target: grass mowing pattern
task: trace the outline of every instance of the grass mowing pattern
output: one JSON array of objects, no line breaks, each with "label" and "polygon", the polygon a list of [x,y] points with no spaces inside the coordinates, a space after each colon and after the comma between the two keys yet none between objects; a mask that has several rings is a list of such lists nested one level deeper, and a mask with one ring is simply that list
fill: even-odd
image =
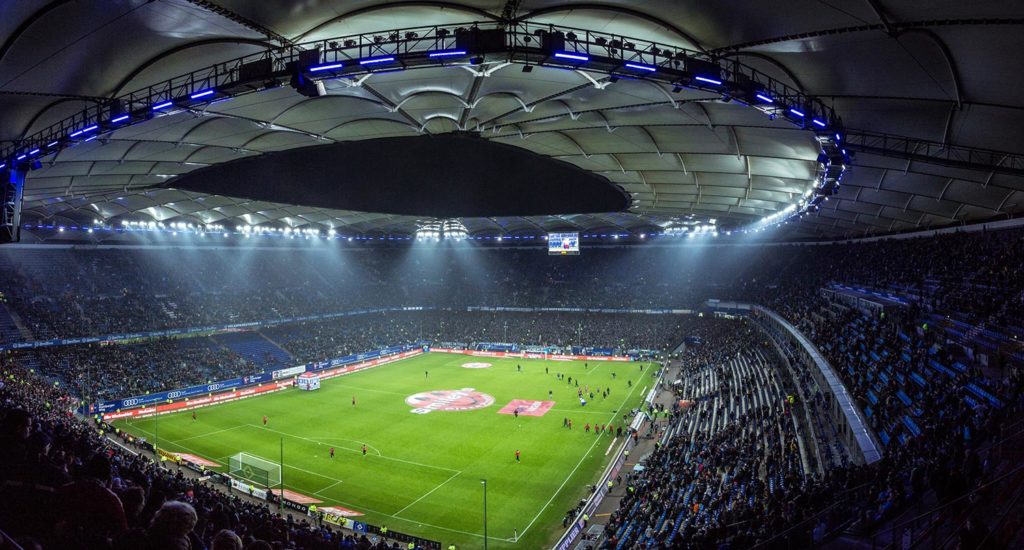
[{"label": "grass mowing pattern", "polygon": [[[430,353],[322,382],[321,390],[305,392],[296,389],[199,409],[196,422],[188,411],[159,418],[159,444],[162,449],[195,454],[227,466],[229,457],[241,451],[277,462],[284,441],[284,487],[325,501],[321,506],[335,504],[366,514],[359,520],[465,548],[479,547],[482,542],[482,479],[488,479],[488,532],[491,548],[540,548],[559,535],[563,513],[585,495],[607,461],[606,453],[614,437],[583,432],[586,422],[622,424],[622,414],[638,406],[651,382],[651,364],[567,361],[483,358],[443,353]],[[470,411],[434,411],[415,415],[404,399],[422,391],[473,388],[496,398],[492,406]],[[555,406],[542,417],[512,416],[496,412],[514,399],[547,400],[551,389]],[[153,442],[155,418],[117,422],[118,427]],[[607,399],[597,394],[584,408],[577,397],[576,379],[582,387],[611,389]],[[462,368],[462,363],[484,361],[494,366],[482,369]],[[573,378],[573,385],[556,379],[556,372]],[[572,430],[562,427],[566,416],[574,421]],[[515,463],[514,450],[522,452],[522,463]],[[329,458],[329,446],[335,446],[336,458]],[[267,427],[262,425],[263,414],[270,418]]]}]

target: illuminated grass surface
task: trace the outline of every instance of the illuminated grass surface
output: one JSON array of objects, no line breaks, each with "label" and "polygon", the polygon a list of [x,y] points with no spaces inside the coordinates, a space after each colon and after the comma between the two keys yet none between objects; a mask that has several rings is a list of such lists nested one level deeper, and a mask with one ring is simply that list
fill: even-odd
[{"label": "illuminated grass surface", "polygon": [[[283,440],[285,488],[325,501],[320,506],[337,505],[366,514],[360,520],[464,548],[482,546],[482,478],[487,480],[488,537],[492,548],[538,548],[553,542],[561,532],[561,520],[566,511],[588,493],[587,486],[595,482],[607,460],[613,436],[583,432],[584,423],[622,423],[622,415],[640,404],[645,391],[652,383],[650,363],[582,362],[481,358],[441,353],[430,353],[322,382],[321,390],[306,393],[295,389],[200,409],[194,422],[189,411],[159,418],[159,444],[162,449],[194,454],[226,465],[230,456],[242,451],[277,462]],[[472,389],[494,397],[494,403],[479,410],[413,413],[405,398],[422,391]],[[551,389],[555,406],[542,417],[514,416],[497,412],[513,399],[546,401]],[[153,442],[157,419],[118,421],[117,426]],[[576,378],[581,386],[611,388],[607,399],[597,395],[584,407],[578,402]],[[468,362],[488,362],[494,366],[481,369],[462,368]],[[573,385],[556,379],[556,372],[573,377]],[[572,431],[562,427],[566,416],[574,421]],[[328,458],[330,445],[336,447],[335,459]],[[519,449],[523,460],[517,464],[513,453]],[[262,426],[263,414],[270,418],[267,427]]]}]

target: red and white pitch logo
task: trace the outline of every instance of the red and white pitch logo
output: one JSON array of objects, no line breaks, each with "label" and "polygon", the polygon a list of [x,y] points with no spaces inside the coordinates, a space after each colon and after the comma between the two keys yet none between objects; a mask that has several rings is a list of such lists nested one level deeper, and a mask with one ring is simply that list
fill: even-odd
[{"label": "red and white pitch logo", "polygon": [[468,362],[461,365],[463,368],[474,369],[478,369],[489,368],[493,364],[485,362]]},{"label": "red and white pitch logo", "polygon": [[407,404],[414,407],[410,412],[417,414],[426,414],[433,411],[466,411],[480,409],[492,405],[495,400],[493,396],[476,391],[472,388],[464,388],[460,390],[438,390],[423,392],[409,396],[406,400]]}]

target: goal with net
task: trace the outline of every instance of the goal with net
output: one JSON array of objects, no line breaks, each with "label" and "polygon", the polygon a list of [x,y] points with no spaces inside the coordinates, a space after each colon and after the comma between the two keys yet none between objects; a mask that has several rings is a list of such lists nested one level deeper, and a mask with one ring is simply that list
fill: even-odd
[{"label": "goal with net", "polygon": [[229,475],[269,488],[278,486],[281,482],[281,469],[280,464],[243,452],[229,457]]}]

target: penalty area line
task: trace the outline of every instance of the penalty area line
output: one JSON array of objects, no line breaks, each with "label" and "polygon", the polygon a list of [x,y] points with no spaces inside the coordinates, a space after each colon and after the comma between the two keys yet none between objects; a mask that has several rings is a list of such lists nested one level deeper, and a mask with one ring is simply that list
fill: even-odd
[{"label": "penalty area line", "polygon": [[332,488],[342,483],[341,479],[336,481],[328,486],[323,488],[318,491],[313,493],[313,495],[320,496],[324,496],[320,494],[323,493]]},{"label": "penalty area line", "polygon": [[400,510],[391,515],[394,517],[397,517],[403,512],[414,505],[421,501],[449,482],[456,477],[464,473],[460,471],[451,476],[443,482],[439,484],[435,487]]},{"label": "penalty area line", "polygon": [[[429,464],[421,463],[393,457],[382,455],[378,449],[373,449],[378,455],[367,455],[372,458],[376,458],[409,464],[421,467],[444,471],[461,473],[462,471]],[[268,431],[308,442],[322,444],[322,441],[301,436],[252,424],[247,424],[258,430]],[[361,450],[338,446],[337,448],[344,450],[361,453]]]},{"label": "penalty area line", "polygon": [[[337,499],[330,498],[329,500],[355,510],[359,510],[368,512],[410,524],[412,524],[478,538],[484,538],[481,534],[451,528],[396,516],[361,505]],[[325,479],[337,482],[341,482],[341,480],[312,471],[285,464],[285,468],[299,471]],[[293,486],[286,483],[282,487],[300,492],[307,492],[307,488]],[[191,453],[204,458],[202,454],[183,445],[177,444],[177,446]],[[505,541],[509,540],[500,537],[488,536],[488,540],[501,541]],[[149,433],[145,430],[140,430]]]},{"label": "penalty area line", "polygon": [[[324,445],[325,440],[328,444],[333,441],[344,441],[353,442],[359,444],[364,444],[363,442],[341,438],[337,440],[327,440],[329,439],[320,440],[304,437],[273,429],[266,426],[261,426],[253,424],[244,424],[246,426],[283,435],[313,443],[320,445]],[[360,453],[362,449],[354,449],[343,446],[337,446],[339,449],[353,452]],[[377,456],[381,456],[380,451],[374,447],[366,443],[368,449],[373,451]]]}]

